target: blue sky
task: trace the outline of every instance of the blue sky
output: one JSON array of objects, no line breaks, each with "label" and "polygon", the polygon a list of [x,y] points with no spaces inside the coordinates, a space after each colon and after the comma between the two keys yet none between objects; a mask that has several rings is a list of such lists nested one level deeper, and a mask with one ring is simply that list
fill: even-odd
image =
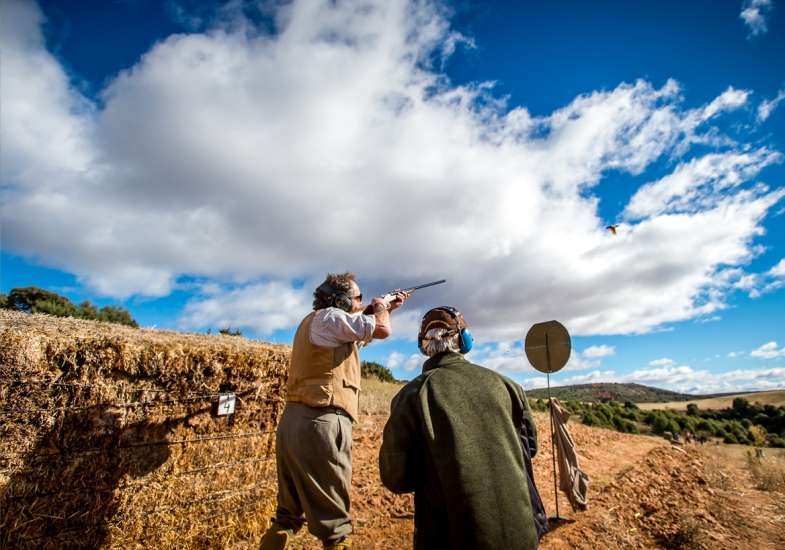
[{"label": "blue sky", "polygon": [[[32,284],[100,304],[123,304],[143,326],[202,332],[229,324],[258,339],[287,343],[310,303],[310,293],[327,271],[355,270],[366,295],[445,277],[449,283],[420,292],[393,318],[395,338],[368,346],[363,357],[389,365],[399,378],[413,378],[422,363],[414,341],[420,316],[428,307],[450,303],[464,312],[477,337],[471,358],[534,388],[545,381],[522,357],[522,337],[533,322],[558,318],[573,334],[573,358],[553,382],[630,381],[695,393],[785,387],[785,6],[776,0],[629,3],[423,2],[367,0],[362,2],[125,1],[7,1],[0,22],[2,249],[0,291]],[[616,236],[604,228],[619,223]]]}]

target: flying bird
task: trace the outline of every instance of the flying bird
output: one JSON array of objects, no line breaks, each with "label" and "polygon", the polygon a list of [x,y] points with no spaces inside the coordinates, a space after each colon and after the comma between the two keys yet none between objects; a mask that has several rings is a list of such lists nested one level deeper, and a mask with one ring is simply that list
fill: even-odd
[{"label": "flying bird", "polygon": [[607,226],[606,225],[606,229],[613,233],[615,236],[617,233],[617,229],[619,226],[619,224],[612,224]]}]

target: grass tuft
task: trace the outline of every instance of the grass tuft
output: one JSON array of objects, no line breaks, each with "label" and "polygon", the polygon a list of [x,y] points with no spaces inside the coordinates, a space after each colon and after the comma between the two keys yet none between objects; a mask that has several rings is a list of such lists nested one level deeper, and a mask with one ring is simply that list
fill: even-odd
[{"label": "grass tuft", "polygon": [[747,457],[749,468],[758,489],[769,491],[781,491],[785,492],[785,458],[778,456],[757,456],[751,452],[748,452]]}]

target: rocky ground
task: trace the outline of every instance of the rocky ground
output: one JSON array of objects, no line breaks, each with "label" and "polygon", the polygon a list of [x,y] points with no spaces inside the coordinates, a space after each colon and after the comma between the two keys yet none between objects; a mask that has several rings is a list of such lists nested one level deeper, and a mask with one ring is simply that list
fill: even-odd
[{"label": "rocky ground", "polygon": [[[594,548],[785,548],[785,493],[757,489],[746,464],[746,448],[717,445],[675,447],[660,438],[631,435],[570,423],[570,429],[580,454],[581,466],[590,476],[589,509],[579,513],[572,512],[564,494],[559,496],[559,515],[568,519],[542,538],[541,549]],[[354,428],[354,472],[352,502],[355,521],[355,547],[361,549],[411,548],[413,529],[413,498],[409,495],[397,496],[384,489],[379,479],[377,461],[385,415],[363,415]],[[536,419],[540,433],[540,451],[534,462],[536,480],[549,515],[555,515],[555,505],[547,414],[538,414]],[[317,540],[303,530],[295,539],[294,549],[321,549]]]}]

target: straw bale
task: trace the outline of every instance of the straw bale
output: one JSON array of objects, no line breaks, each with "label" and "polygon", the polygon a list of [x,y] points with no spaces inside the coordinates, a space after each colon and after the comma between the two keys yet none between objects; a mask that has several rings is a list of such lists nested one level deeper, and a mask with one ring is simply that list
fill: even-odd
[{"label": "straw bale", "polygon": [[[283,404],[290,347],[257,342],[234,336],[189,334],[133,328],[112,324],[0,310],[0,547],[41,548],[220,548],[242,541],[257,541],[274,506],[275,487],[274,433]],[[216,394],[231,391],[237,395],[236,412],[229,417],[212,415]]]}]

